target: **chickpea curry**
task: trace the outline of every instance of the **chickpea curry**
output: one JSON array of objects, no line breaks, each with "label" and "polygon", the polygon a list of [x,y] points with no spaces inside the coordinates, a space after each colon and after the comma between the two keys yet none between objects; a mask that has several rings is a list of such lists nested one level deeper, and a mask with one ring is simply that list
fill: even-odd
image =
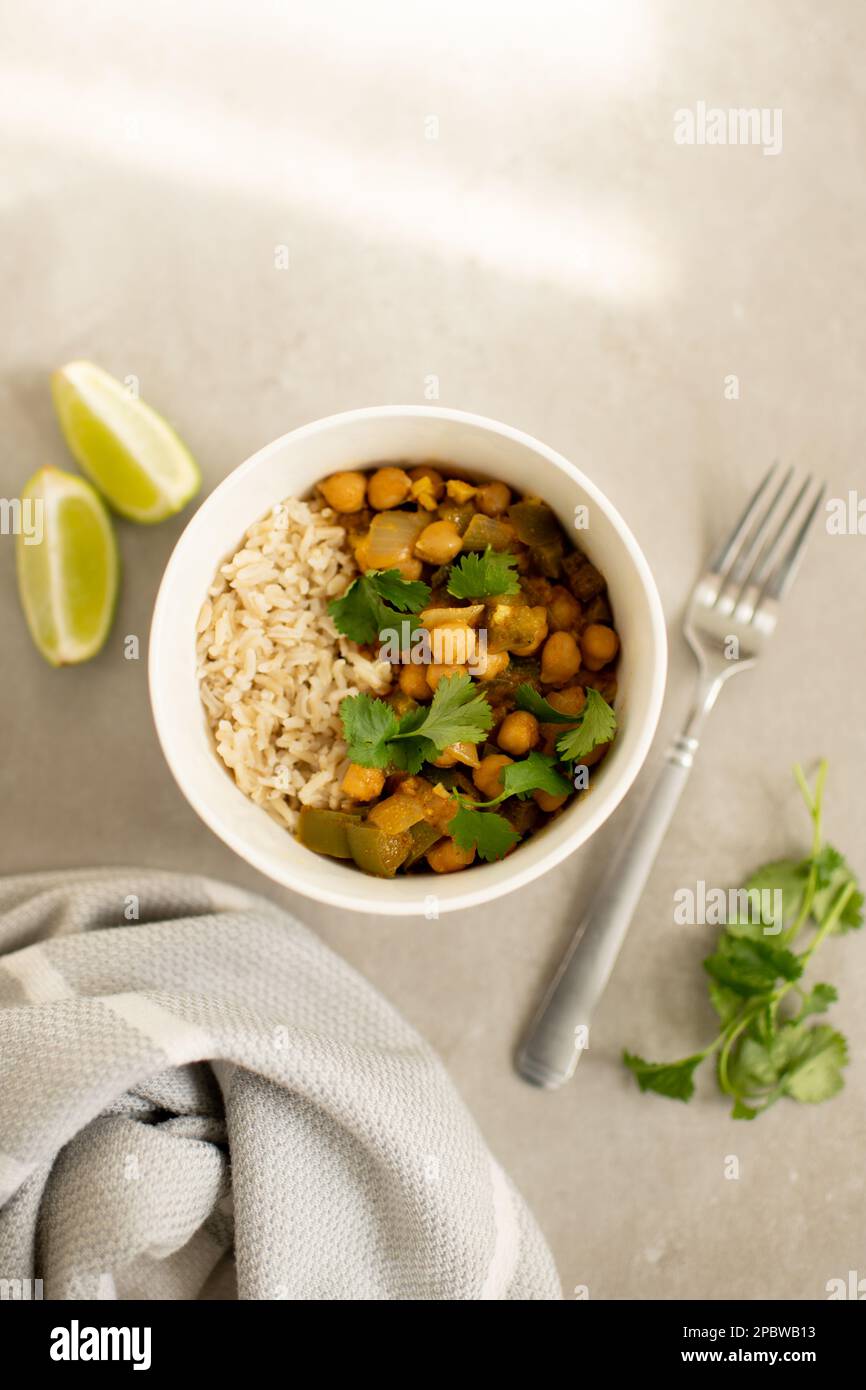
[{"label": "chickpea curry", "polygon": [[470,480],[443,464],[335,472],[317,488],[346,531],[360,574],[328,609],[337,629],[371,656],[386,656],[392,663],[391,690],[379,699],[363,694],[344,698],[340,710],[350,762],[342,781],[343,810],[302,809],[297,837],[311,850],[349,861],[376,876],[423,872],[448,873],[501,858],[558,816],[568,801],[588,788],[589,770],[603,759],[615,736],[616,670],[620,646],[603,576],[568,538],[551,508],[538,496],[517,494],[501,480]]}]

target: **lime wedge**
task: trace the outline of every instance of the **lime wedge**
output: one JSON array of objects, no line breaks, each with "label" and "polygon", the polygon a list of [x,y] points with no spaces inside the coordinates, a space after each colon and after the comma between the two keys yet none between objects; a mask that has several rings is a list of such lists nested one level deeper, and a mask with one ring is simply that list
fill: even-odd
[{"label": "lime wedge", "polygon": [[52,393],[60,424],[70,451],[85,473],[117,512],[132,521],[148,524],[159,522],[177,513],[201,487],[200,470],[184,444],[156,411],[134,396],[119,381],[92,363],[77,360],[56,371],[52,377]]},{"label": "lime wedge", "polygon": [[33,476],[22,493],[22,516],[27,519],[16,538],[17,565],[21,602],[34,643],[47,661],[55,666],[87,661],[103,647],[111,626],[119,584],[119,558],[113,526],[106,507],[93,487],[83,478],[46,466]]}]

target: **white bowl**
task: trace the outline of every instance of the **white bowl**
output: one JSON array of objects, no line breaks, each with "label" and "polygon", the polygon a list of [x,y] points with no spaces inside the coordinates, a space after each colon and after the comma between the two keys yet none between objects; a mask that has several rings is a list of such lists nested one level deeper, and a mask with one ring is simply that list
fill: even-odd
[{"label": "white bowl", "polygon": [[[664,693],[667,639],[661,604],[647,562],[626,524],[595,484],[558,453],[517,429],[467,413],[435,407],[389,406],[358,410],[322,419],[283,436],[240,465],[208,497],[186,527],[168,563],[156,602],[149,649],[150,694],[157,731],[167,762],[184,795],[208,826],[234,851],[275,882],[335,907],[377,914],[430,915],[432,894],[438,913],[486,903],[541,876],[586,842],[622,800],[643,764],[655,732]],[[316,482],[336,470],[402,460],[443,460],[543,497],[606,578],[622,648],[616,704],[620,726],[616,742],[594,777],[588,794],[572,803],[558,819],[503,860],[450,875],[413,875],[386,881],[307,850],[238,789],[214,751],[196,681],[195,625],[204,597],[220,564],[236,549],[246,529],[285,496],[306,494]],[[588,507],[589,528],[572,532],[578,505]]]}]

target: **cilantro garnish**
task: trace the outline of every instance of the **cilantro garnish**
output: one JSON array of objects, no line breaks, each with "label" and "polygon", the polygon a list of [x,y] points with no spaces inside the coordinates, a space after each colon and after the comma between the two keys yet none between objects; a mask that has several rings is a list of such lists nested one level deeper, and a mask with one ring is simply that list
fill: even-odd
[{"label": "cilantro garnish", "polygon": [[580,721],[576,728],[563,733],[557,740],[557,751],[564,761],[577,761],[586,756],[596,747],[612,741],[616,728],[616,716],[614,711],[594,687],[586,687],[586,704],[577,717]]},{"label": "cilantro garnish", "polygon": [[[863,897],[855,876],[840,853],[822,841],[822,805],[827,763],[821,762],[813,794],[799,766],[793,769],[814,827],[811,853],[806,859],[773,861],[758,870],[747,880],[746,889],[777,890],[782,897],[781,919],[729,923],[721,933],[715,951],[704,963],[711,980],[708,992],[721,1024],[717,1037],[702,1051],[670,1063],[652,1063],[625,1051],[622,1058],[641,1088],[687,1102],[694,1092],[693,1075],[700,1063],[718,1050],[717,1077],[721,1090],[732,1099],[732,1118],[753,1120],[783,1096],[804,1103],[818,1103],[835,1095],[843,1086],[842,1070],[849,1060],[845,1037],[826,1023],[806,1023],[811,1015],[824,1012],[838,998],[834,986],[819,982],[807,990],[799,982],[816,951],[828,935],[861,926]],[[794,947],[805,931],[811,934],[807,945],[798,952]]]},{"label": "cilantro garnish", "polygon": [[483,553],[474,552],[468,553],[452,566],[447,588],[449,594],[461,599],[481,599],[495,596],[516,594],[521,590],[515,570],[518,556],[505,552],[494,552],[489,545]]},{"label": "cilantro garnish", "polygon": [[374,642],[382,631],[395,627],[399,620],[398,614],[417,614],[427,605],[430,595],[430,587],[418,580],[404,580],[397,569],[372,571],[355,578],[343,596],[330,602],[328,610],[338,630],[355,642],[362,645]]},{"label": "cilantro garnish", "polygon": [[349,759],[364,766],[384,767],[393,766],[415,773],[423,763],[451,744],[462,741],[477,743],[491,727],[493,716],[486,698],[474,692],[470,676],[457,674],[440,680],[430,706],[410,711],[400,719],[388,702],[362,694],[344,699],[340,707]]},{"label": "cilantro garnish", "polygon": [[474,848],[480,858],[488,862],[500,859],[519,841],[520,835],[504,817],[493,812],[476,810],[461,800],[459,808],[448,824],[449,833],[460,848],[467,851]]},{"label": "cilantro garnish", "polygon": [[399,733],[399,720],[393,708],[384,701],[362,694],[342,700],[340,711],[349,756],[352,762],[365,766],[385,768],[391,761],[387,743]]},{"label": "cilantro garnish", "polygon": [[459,792],[452,793],[461,804],[469,804],[474,807],[493,808],[509,797],[516,795],[523,798],[538,790],[548,792],[553,795],[569,795],[574,789],[573,785],[556,770],[554,758],[532,750],[527,757],[504,766],[499,776],[504,789],[497,797],[483,802],[466,803]]},{"label": "cilantro garnish", "polygon": [[449,823],[449,832],[461,848],[468,850],[474,845],[480,858],[490,861],[501,858],[520,839],[520,835],[503,816],[492,810],[510,796],[526,796],[536,790],[544,790],[556,795],[567,795],[574,790],[571,784],[556,771],[553,758],[532,750],[526,758],[506,765],[500,775],[504,791],[497,797],[485,802],[469,802],[456,790],[452,794],[460,807]]},{"label": "cilantro garnish", "polygon": [[574,789],[571,783],[556,770],[554,758],[533,750],[525,758],[507,765],[501,773],[505,796],[516,795],[524,797],[537,790],[545,791],[553,795],[570,794]]},{"label": "cilantro garnish", "polygon": [[616,729],[616,713],[595,688],[586,687],[586,702],[579,714],[565,714],[555,708],[527,682],[519,686],[515,696],[517,708],[530,712],[542,723],[567,723],[575,727],[561,734],[557,741],[557,750],[562,761],[575,762],[586,756],[597,746],[608,743],[613,739]]},{"label": "cilantro garnish", "polygon": [[578,716],[561,712],[552,705],[528,683],[523,683],[518,687],[515,697],[516,708],[531,712],[541,723],[575,723]]},{"label": "cilantro garnish", "polygon": [[704,1054],[700,1053],[673,1063],[650,1063],[625,1051],[622,1058],[635,1076],[641,1091],[651,1090],[674,1099],[687,1101],[694,1092],[693,1073],[704,1059]]}]

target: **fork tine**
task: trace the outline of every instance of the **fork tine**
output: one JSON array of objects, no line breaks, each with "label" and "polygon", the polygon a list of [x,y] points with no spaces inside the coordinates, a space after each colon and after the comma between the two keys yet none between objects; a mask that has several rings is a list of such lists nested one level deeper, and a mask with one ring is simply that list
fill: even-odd
[{"label": "fork tine", "polygon": [[732,558],[727,574],[723,577],[723,584],[742,585],[744,578],[749,572],[764,544],[772,521],[794,473],[793,466],[789,466],[757,524],[744,540],[736,553]]},{"label": "fork tine", "polygon": [[791,522],[813,481],[812,475],[808,475],[796,494],[772,539],[768,540],[752,568],[743,578],[743,588],[762,587],[770,572],[784,541]]},{"label": "fork tine", "polygon": [[791,545],[767,583],[763,596],[781,601],[793,581],[803,555],[809,532],[826,493],[826,484],[822,484]]},{"label": "fork tine", "polygon": [[710,572],[726,577],[739,551],[756,513],[761,499],[778,467],[778,462],[774,462],[758,486],[729,537],[721,545],[718,550],[711,558],[707,567]]}]

